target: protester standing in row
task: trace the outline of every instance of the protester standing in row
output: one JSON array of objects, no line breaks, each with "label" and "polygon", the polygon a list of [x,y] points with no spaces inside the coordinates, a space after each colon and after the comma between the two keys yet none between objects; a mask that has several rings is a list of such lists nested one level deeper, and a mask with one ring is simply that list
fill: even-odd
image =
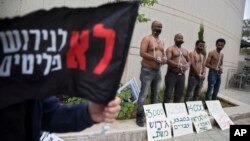
[{"label": "protester standing in row", "polygon": [[225,40],[221,38],[216,41],[216,50],[210,51],[209,53],[205,64],[207,65],[205,66],[209,68],[208,81],[208,86],[206,94],[206,100],[216,100],[217,98],[217,94],[218,94],[221,82],[221,75],[223,72],[223,67],[222,69],[223,64],[224,54],[220,52],[224,47],[226,42]]},{"label": "protester standing in row", "polygon": [[165,63],[166,62],[166,58],[164,56],[164,42],[158,38],[161,33],[162,29],[162,24],[158,21],[153,21],[151,26],[152,34],[144,37],[141,43],[140,50],[140,56],[142,57],[141,66],[141,72],[140,76],[141,84],[141,90],[139,96],[137,105],[136,124],[141,127],[145,126],[144,125],[143,118],[143,105],[146,98],[148,94],[149,89],[151,88],[151,95],[150,100],[151,98],[151,103],[155,103],[158,101],[157,99],[160,88],[161,78],[161,73],[160,69],[161,65]]},{"label": "protester standing in row", "polygon": [[174,98],[173,102],[177,103],[180,102],[181,98],[183,95],[183,93],[185,85],[185,73],[188,69],[190,64],[189,63],[189,55],[188,50],[181,46],[184,43],[182,34],[179,33],[175,35],[174,39],[175,43],[173,46],[169,47],[168,47],[166,51],[168,68],[167,73],[165,77],[165,88],[164,99],[163,103],[169,103],[170,101],[171,96],[173,92],[174,89],[175,91]]},{"label": "protester standing in row", "polygon": [[203,82],[205,78],[205,70],[206,72],[205,63],[205,57],[202,53],[203,50],[205,46],[205,42],[201,40],[197,40],[195,46],[195,50],[189,54],[191,64],[190,67],[188,82],[188,86],[186,95],[184,101],[188,101],[192,100],[194,101],[198,100],[200,93],[200,89],[202,88]]}]

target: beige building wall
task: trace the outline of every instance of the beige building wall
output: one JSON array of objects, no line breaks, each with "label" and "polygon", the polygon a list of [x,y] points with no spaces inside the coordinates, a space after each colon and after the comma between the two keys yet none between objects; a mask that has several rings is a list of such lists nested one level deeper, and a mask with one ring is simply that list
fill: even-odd
[{"label": "beige building wall", "polygon": [[[165,43],[165,49],[170,46],[174,44],[173,38],[176,33],[182,33],[184,36],[184,42],[183,47],[187,48],[190,51],[194,50],[196,40],[198,39],[198,34],[199,28],[201,23],[203,23],[205,32],[204,33],[204,40],[206,41],[207,51],[208,52],[215,49],[215,43],[218,38],[224,38],[226,41],[226,45],[222,52],[225,54],[224,63],[224,72],[222,78],[221,89],[225,89],[226,82],[227,70],[233,68],[237,69],[238,63],[239,53],[241,37],[241,32],[243,16],[244,12],[245,0],[177,0],[159,0],[157,4],[153,7],[144,7],[140,9],[140,12],[144,13],[152,20],[160,20],[163,24],[163,29],[162,33],[160,37]],[[140,62],[136,61],[141,59],[139,55],[139,50],[140,42],[144,35],[151,34],[151,22],[146,23],[137,23],[135,29],[131,45],[130,54],[127,66],[128,71],[125,75],[125,79],[129,80],[128,79],[135,76],[140,84],[139,78],[140,70]],[[162,67],[162,81],[164,85],[164,81],[167,68],[166,65]],[[205,80],[204,89],[208,88],[207,87],[207,80]],[[187,76],[186,78],[186,85],[187,83]],[[189,74],[186,72],[186,76]]]},{"label": "beige building wall", "polygon": [[[197,34],[201,23],[203,23],[205,31],[204,36],[207,48],[207,52],[215,49],[215,41],[219,38],[225,38],[227,43],[223,51],[225,55],[224,64],[224,72],[222,76],[222,80],[221,89],[225,88],[226,77],[227,75],[227,70],[231,68],[237,68],[238,63],[242,23],[244,10],[245,0],[158,0],[158,4],[156,4],[152,7],[140,7],[140,13],[145,13],[152,21],[145,23],[136,23],[135,29],[133,35],[131,46],[127,62],[122,80],[122,82],[127,82],[131,77],[136,77],[138,84],[140,85],[139,77],[140,73],[140,63],[139,48],[141,40],[145,35],[151,34],[151,22],[154,20],[160,20],[163,24],[163,30],[160,38],[165,42],[165,49],[173,44],[173,38],[176,33],[182,33],[184,36],[184,42],[183,47],[187,48],[191,52],[194,48],[195,41],[199,38]],[[8,17],[21,16],[35,10],[42,9],[50,9],[54,7],[60,7],[64,6],[69,7],[82,7],[97,6],[104,3],[113,1],[115,0],[0,0],[0,18]],[[167,64],[162,67],[162,86],[164,86],[164,78],[167,68]],[[205,82],[205,87],[208,87]]]}]

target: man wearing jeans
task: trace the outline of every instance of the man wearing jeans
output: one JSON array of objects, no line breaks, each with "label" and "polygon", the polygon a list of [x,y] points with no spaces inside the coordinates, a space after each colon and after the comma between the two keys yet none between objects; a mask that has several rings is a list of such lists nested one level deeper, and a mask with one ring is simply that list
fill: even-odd
[{"label": "man wearing jeans", "polygon": [[162,24],[158,21],[154,21],[151,26],[152,32],[152,34],[144,37],[141,43],[140,50],[140,56],[142,57],[141,66],[141,72],[140,76],[141,84],[141,89],[138,100],[137,105],[136,124],[141,127],[145,126],[144,125],[143,118],[143,105],[146,98],[147,97],[149,88],[151,88],[151,103],[156,103],[159,91],[160,90],[161,76],[160,66],[164,63],[166,62],[166,58],[164,56],[164,43],[159,38],[162,28]]},{"label": "man wearing jeans", "polygon": [[206,100],[215,100],[217,99],[217,95],[220,87],[221,79],[221,75],[223,71],[223,67],[222,69],[224,55],[225,54],[221,53],[222,48],[223,49],[226,42],[224,39],[218,39],[216,42],[216,50],[210,51],[208,55],[208,57],[205,64],[207,65],[205,66],[209,68],[208,81],[208,86],[206,94]]},{"label": "man wearing jeans", "polygon": [[188,101],[192,100],[194,101],[198,100],[201,87],[202,87],[203,81],[205,78],[205,57],[202,53],[203,50],[205,45],[205,42],[201,40],[197,40],[195,46],[195,50],[189,54],[190,61],[191,63],[189,75],[188,82],[187,94],[186,95],[184,101]]},{"label": "man wearing jeans", "polygon": [[180,102],[182,95],[183,97],[183,92],[185,84],[185,73],[186,71],[189,67],[189,55],[188,50],[184,48],[181,46],[184,42],[183,40],[183,36],[181,33],[177,33],[174,38],[175,44],[172,46],[168,47],[166,51],[168,68],[167,73],[165,77],[165,88],[164,99],[163,103],[169,103],[170,101],[170,99],[173,93],[173,90],[175,90],[174,98],[173,102],[177,103]]}]

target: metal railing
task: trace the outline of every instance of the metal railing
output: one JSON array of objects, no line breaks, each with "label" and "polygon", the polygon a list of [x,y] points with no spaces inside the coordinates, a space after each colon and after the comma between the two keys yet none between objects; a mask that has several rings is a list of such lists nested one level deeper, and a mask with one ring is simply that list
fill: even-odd
[{"label": "metal railing", "polygon": [[226,88],[231,88],[240,90],[249,91],[250,91],[250,74],[249,70],[244,70],[244,69],[241,71],[236,70],[238,69],[229,69],[227,75],[226,84]]}]

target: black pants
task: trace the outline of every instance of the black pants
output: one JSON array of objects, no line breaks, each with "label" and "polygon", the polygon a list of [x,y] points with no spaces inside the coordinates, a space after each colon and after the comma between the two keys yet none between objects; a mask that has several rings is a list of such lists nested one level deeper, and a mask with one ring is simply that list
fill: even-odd
[{"label": "black pants", "polygon": [[169,69],[165,77],[165,84],[164,101],[162,102],[167,103],[171,102],[170,101],[170,99],[173,93],[174,88],[175,90],[174,98],[173,102],[176,103],[180,102],[181,98],[183,95],[184,88],[185,84],[185,76],[184,74],[180,74],[179,72],[179,74],[170,70]]}]

